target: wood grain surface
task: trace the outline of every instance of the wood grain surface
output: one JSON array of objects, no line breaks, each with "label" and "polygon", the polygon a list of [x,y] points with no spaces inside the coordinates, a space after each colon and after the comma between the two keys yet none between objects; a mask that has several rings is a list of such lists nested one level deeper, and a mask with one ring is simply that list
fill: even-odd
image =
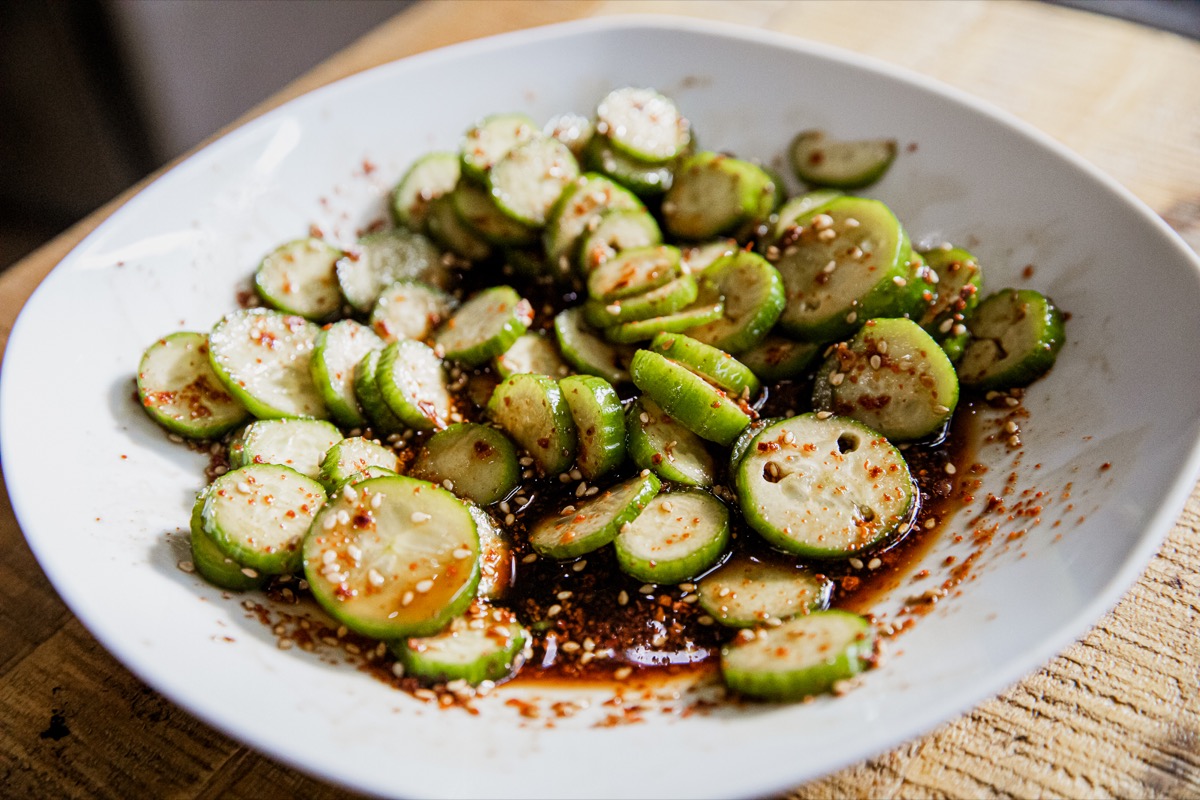
[{"label": "wood grain surface", "polygon": [[[338,78],[405,55],[489,34],[593,15],[648,12],[686,15],[756,26],[850,49],[939,79],[1014,113],[1089,159],[1161,214],[1194,247],[1200,247],[1200,43],[1074,10],[1027,2],[784,2],[777,0],[714,0],[683,2],[426,1],[413,7],[301,78],[247,117]],[[1200,606],[1200,493],[1194,492],[1162,548],[1128,595],[1084,637],[1035,674],[922,739],[795,790],[790,797],[1200,797],[1200,641],[1195,634]],[[11,797],[342,798],[352,796],[265,758],[220,734],[160,697],[107,654],[58,599],[24,542],[5,493],[0,496],[0,796]],[[130,196],[128,192],[0,276],[0,348],[5,344],[19,309],[43,277],[81,238]]]}]

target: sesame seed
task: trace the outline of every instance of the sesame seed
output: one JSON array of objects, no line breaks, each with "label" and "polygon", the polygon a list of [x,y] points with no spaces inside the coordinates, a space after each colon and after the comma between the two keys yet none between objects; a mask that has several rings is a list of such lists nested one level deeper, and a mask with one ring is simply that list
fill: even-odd
[{"label": "sesame seed", "polygon": [[432,515],[424,512],[413,511],[410,518],[414,524],[422,524],[432,519]]},{"label": "sesame seed", "polygon": [[499,508],[502,513],[507,514],[511,512],[510,504],[506,501],[499,502]]},{"label": "sesame seed", "polygon": [[577,487],[575,491],[575,496],[580,497],[584,496],[588,488],[586,482],[581,482]]},{"label": "sesame seed", "polygon": [[534,463],[532,458],[528,456],[524,456],[519,459],[519,464],[522,466],[530,466]]},{"label": "sesame seed", "polygon": [[449,479],[445,479],[442,483],[443,488],[444,488],[448,491],[454,491],[454,483]]},{"label": "sesame seed", "polygon": [[573,596],[573,592],[567,590],[557,592],[556,597],[559,600],[567,600]]},{"label": "sesame seed", "polygon": [[352,485],[346,484],[343,488],[342,492],[344,497],[351,502],[356,502],[358,498],[358,492]]},{"label": "sesame seed", "polygon": [[515,514],[510,513],[505,516],[504,521],[506,525],[513,525],[515,522]]},{"label": "sesame seed", "polygon": [[391,669],[392,674],[397,678],[402,678],[405,673],[405,669],[403,663],[397,661],[392,664]]},{"label": "sesame seed", "polygon": [[927,529],[931,529],[937,526],[938,521],[936,517],[932,517],[927,519],[923,526]]},{"label": "sesame seed", "polygon": [[1011,407],[1015,407],[1019,405],[1019,400],[1014,397],[1005,397],[1004,401],[1006,406]]},{"label": "sesame seed", "polygon": [[834,372],[829,376],[828,383],[832,386],[838,386],[842,384],[846,375],[841,372]]},{"label": "sesame seed", "polygon": [[655,647],[663,647],[667,642],[667,637],[662,634],[654,636],[650,643]]},{"label": "sesame seed", "polygon": [[613,676],[616,680],[624,680],[632,674],[632,667],[624,666],[614,671]]},{"label": "sesame seed", "polygon": [[599,487],[593,487],[588,488],[584,494],[589,497],[593,496],[599,493],[600,490]]},{"label": "sesame seed", "polygon": [[245,567],[240,570],[242,574],[249,578],[253,579],[258,577],[259,573],[255,570],[249,567]]},{"label": "sesame seed", "polygon": [[471,549],[461,547],[456,549],[452,552],[452,556],[456,559],[460,560],[468,558],[471,554]]},{"label": "sesame seed", "polygon": [[639,473],[640,477],[648,477],[650,473],[650,469],[644,469]]},{"label": "sesame seed", "polygon": [[869,363],[872,368],[878,370],[881,366],[882,362],[881,357],[877,354],[870,356]]},{"label": "sesame seed", "polygon": [[849,565],[854,569],[859,570],[863,569],[864,565],[861,559],[853,557],[848,560]]},{"label": "sesame seed", "polygon": [[692,604],[698,602],[699,596],[694,594],[690,594],[682,597],[682,602],[688,604]]},{"label": "sesame seed", "polygon": [[351,559],[358,563],[362,558],[362,552],[360,548],[352,544],[347,546],[347,553]]},{"label": "sesame seed", "polygon": [[376,494],[372,496],[370,503],[371,508],[378,510],[382,506],[383,498],[383,494]]},{"label": "sesame seed", "polygon": [[944,466],[944,471],[949,475],[954,475],[957,471],[955,466],[951,463],[946,463]]},{"label": "sesame seed", "polygon": [[348,511],[344,509],[337,510],[336,517],[337,523],[343,525],[348,525],[350,522],[350,516]]},{"label": "sesame seed", "polygon": [[402,597],[401,601],[401,605],[406,607],[412,603],[415,598],[415,594],[411,591],[406,591]]},{"label": "sesame seed", "polygon": [[822,213],[815,216],[812,220],[812,225],[815,230],[823,230],[832,226],[834,222],[833,218],[830,215]]},{"label": "sesame seed", "polygon": [[966,326],[960,323],[953,326],[953,331],[955,335],[961,335],[967,332]]},{"label": "sesame seed", "polygon": [[581,480],[582,476],[581,471],[576,468],[569,471],[570,479],[577,480]]},{"label": "sesame seed", "polygon": [[1004,428],[1006,432],[1012,434],[1017,433],[1019,429],[1017,424],[1014,420],[1010,420],[1005,424]]},{"label": "sesame seed", "polygon": [[237,483],[235,488],[239,493],[248,494],[251,492],[251,488],[245,481]]},{"label": "sesame seed", "polygon": [[187,560],[178,562],[177,567],[182,571],[186,573],[193,573],[195,570],[195,566],[193,562]]},{"label": "sesame seed", "polygon": [[627,605],[629,598],[628,594],[625,590],[621,590],[617,597],[617,601],[618,605],[623,606]]},{"label": "sesame seed", "polygon": [[893,281],[896,285],[902,287],[906,286],[907,281],[904,277],[900,276],[894,276]]},{"label": "sesame seed", "polygon": [[830,418],[832,416],[832,412],[828,411],[819,411],[816,415],[817,418],[822,420]]},{"label": "sesame seed", "polygon": [[886,340],[879,340],[877,343],[877,348],[878,352],[882,355],[886,355],[888,348],[888,344]]},{"label": "sesame seed", "polygon": [[875,557],[868,562],[867,567],[870,570],[877,570],[882,564],[881,558]]},{"label": "sesame seed", "polygon": [[290,649],[295,645],[294,641],[288,638],[282,638],[278,640],[277,645],[278,649],[282,650],[286,650]]},{"label": "sesame seed", "polygon": [[859,227],[860,221],[853,217],[849,217],[844,220],[844,225],[847,227],[854,228]]},{"label": "sesame seed", "polygon": [[579,651],[581,647],[577,642],[571,641],[566,641],[559,647],[563,652],[572,653]]},{"label": "sesame seed", "polygon": [[572,571],[576,572],[580,572],[584,570],[587,565],[587,561],[584,559],[579,561],[572,565]]},{"label": "sesame seed", "polygon": [[696,584],[688,582],[679,584],[679,588],[681,591],[688,592],[695,591],[696,587]]},{"label": "sesame seed", "polygon": [[425,579],[416,584],[415,588],[418,593],[427,593],[434,587],[434,581],[429,579]]},{"label": "sesame seed", "polygon": [[558,615],[562,610],[562,606],[556,603],[550,606],[547,610],[547,617],[554,617]]},{"label": "sesame seed", "polygon": [[529,553],[522,558],[522,563],[527,564],[531,564],[537,561],[538,557],[536,553]]},{"label": "sesame seed", "polygon": [[822,272],[826,274],[830,274],[836,269],[837,265],[837,260],[831,260],[823,267]]},{"label": "sesame seed", "polygon": [[639,593],[644,595],[648,595],[654,592],[654,585],[647,583],[642,585],[639,589]]},{"label": "sesame seed", "polygon": [[817,239],[824,241],[831,241],[836,238],[837,234],[831,227],[817,232]]},{"label": "sesame seed", "polygon": [[373,568],[368,571],[368,579],[371,585],[378,587],[383,585],[385,579],[378,571]]},{"label": "sesame seed", "polygon": [[848,323],[852,324],[856,322],[858,316],[856,311],[851,311],[846,315],[845,320]]},{"label": "sesame seed", "polygon": [[646,412],[642,412],[639,417],[640,421],[644,424],[648,424],[650,420],[649,416]]},{"label": "sesame seed", "polygon": [[714,618],[708,615],[703,615],[699,617],[698,616],[697,621],[700,625],[709,626],[713,625],[715,622]]}]

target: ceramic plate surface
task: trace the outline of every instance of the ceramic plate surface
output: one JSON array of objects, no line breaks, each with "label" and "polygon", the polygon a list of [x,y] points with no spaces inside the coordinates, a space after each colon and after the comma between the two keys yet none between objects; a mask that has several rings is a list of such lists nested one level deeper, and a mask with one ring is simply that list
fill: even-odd
[{"label": "ceramic plate surface", "polygon": [[[64,600],[103,644],[145,681],[210,724],[302,770],[363,791],[409,797],[752,796],[789,787],[895,745],[978,703],[1047,661],[1111,607],[1142,570],[1179,512],[1197,474],[1200,382],[1200,273],[1195,256],[1131,195],[1047,137],[957,92],[874,62],[788,38],[668,19],[612,19],[523,32],[425,54],[363,73],[289,103],[216,142],[166,174],[114,214],[56,268],[25,307],[8,345],[0,397],[4,470],[15,512],[35,554]],[[1018,465],[1002,446],[982,445],[978,457],[990,465],[977,495],[1000,494],[1014,468],[1017,491],[1045,491],[1039,513],[1003,523],[966,584],[891,646],[894,655],[849,695],[804,705],[731,708],[689,715],[648,711],[640,724],[597,728],[595,709],[554,725],[522,719],[500,693],[481,703],[481,716],[436,710],[347,665],[276,645],[274,636],[232,599],[180,570],[190,503],[203,481],[204,457],[170,442],[133,402],[133,376],[142,350],[167,331],[206,330],[228,310],[265,251],[316,226],[340,240],[384,213],[384,195],[412,159],[431,149],[453,149],[467,125],[488,112],[522,110],[542,120],[562,111],[589,112],[608,89],[627,84],[654,86],[677,100],[705,145],[777,163],[794,131],[819,126],[842,138],[891,135],[906,146],[888,176],[867,193],[888,202],[917,242],[963,242],[981,259],[989,288],[1024,285],[1044,291],[1070,314],[1067,343],[1053,372],[1029,390]],[[931,568],[955,550],[947,535],[924,558]],[[966,510],[948,524],[949,533],[972,533]]]}]

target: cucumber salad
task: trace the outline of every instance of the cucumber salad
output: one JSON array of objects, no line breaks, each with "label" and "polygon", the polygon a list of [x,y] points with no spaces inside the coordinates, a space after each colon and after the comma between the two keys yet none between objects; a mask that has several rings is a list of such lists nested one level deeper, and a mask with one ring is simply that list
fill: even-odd
[{"label": "cucumber salad", "polygon": [[523,672],[622,680],[632,672],[707,662],[734,696],[781,702],[837,691],[878,660],[878,626],[840,601],[851,575],[926,527],[920,518],[929,490],[913,460],[947,441],[960,397],[1017,390],[1049,371],[1064,340],[1064,316],[1047,297],[1027,288],[985,290],[980,262],[951,243],[921,250],[885,203],[857,193],[883,176],[898,154],[894,140],[842,141],[823,131],[801,131],[787,146],[787,165],[807,191],[789,197],[780,173],[755,161],[703,148],[677,103],[651,88],[621,87],[599,100],[591,115],[563,114],[542,125],[522,112],[487,115],[466,130],[458,150],[421,155],[389,195],[392,218],[350,243],[298,237],[265,254],[254,275],[257,303],[228,312],[206,332],[171,332],[145,349],[136,378],[144,411],[176,438],[204,442],[217,457],[191,512],[189,568],[226,591],[267,590],[283,581],[312,598],[341,627],[373,641],[406,686],[491,687]]}]

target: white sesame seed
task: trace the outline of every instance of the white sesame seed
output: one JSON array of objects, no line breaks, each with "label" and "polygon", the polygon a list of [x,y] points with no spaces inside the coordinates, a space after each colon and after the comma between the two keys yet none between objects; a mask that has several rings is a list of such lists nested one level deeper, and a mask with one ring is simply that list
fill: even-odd
[{"label": "white sesame seed", "polygon": [[944,466],[944,471],[949,475],[954,475],[957,471],[955,466],[951,463],[946,463]]},{"label": "white sesame seed", "polygon": [[584,570],[587,565],[587,561],[584,559],[579,561],[572,565],[572,571],[576,572],[580,572]]},{"label": "white sesame seed", "polygon": [[667,641],[667,637],[662,634],[658,634],[651,640],[651,644],[655,647],[661,647],[665,645]]},{"label": "white sesame seed", "polygon": [[590,497],[595,495],[599,493],[600,489],[594,486],[593,487],[589,487],[585,493],[584,492],[585,496]]},{"label": "white sesame seed", "polygon": [[567,590],[557,592],[556,597],[559,600],[567,600],[573,596],[573,592]]},{"label": "white sesame seed", "polygon": [[1017,424],[1014,420],[1010,420],[1005,423],[1004,430],[1008,433],[1012,434],[1017,433],[1019,429]]},{"label": "white sesame seed", "polygon": [[368,581],[374,586],[378,587],[383,585],[384,581],[384,577],[376,570],[373,568],[368,571]]},{"label": "white sesame seed", "polygon": [[343,488],[342,493],[345,498],[351,502],[356,502],[358,498],[358,491],[350,484],[346,484]]},{"label": "white sesame seed", "polygon": [[562,610],[562,606],[556,603],[552,605],[548,608],[546,613],[548,617],[553,617],[558,615]]},{"label": "white sesame seed", "polygon": [[578,642],[568,641],[563,643],[560,647],[561,650],[568,653],[573,653],[579,651],[581,647]]},{"label": "white sesame seed", "polygon": [[812,222],[813,228],[817,230],[823,230],[833,225],[834,221],[830,215],[822,213],[813,217]]},{"label": "white sesame seed", "polygon": [[575,496],[580,497],[584,496],[588,488],[586,482],[581,482],[577,487],[575,491]]},{"label": "white sesame seed", "polygon": [[243,481],[237,483],[235,488],[239,493],[248,494],[251,492],[251,488],[248,483]]},{"label": "white sesame seed", "polygon": [[504,521],[506,525],[513,525],[515,522],[515,514],[510,513],[505,516]]},{"label": "white sesame seed", "polygon": [[347,553],[351,559],[358,563],[362,558],[362,552],[360,548],[355,545],[351,544],[347,546]]},{"label": "white sesame seed", "polygon": [[452,557],[458,560],[466,559],[471,556],[471,550],[467,548],[461,547],[452,551]]},{"label": "white sesame seed", "polygon": [[613,676],[616,680],[624,680],[632,674],[632,667],[624,666],[614,671]]},{"label": "white sesame seed", "polygon": [[343,525],[348,525],[350,522],[350,515],[348,511],[344,509],[339,509],[336,514],[337,523]]},{"label": "white sesame seed", "polygon": [[956,335],[962,335],[967,332],[966,326],[960,323],[953,326],[953,333]]},{"label": "white sesame seed", "polygon": [[876,570],[882,566],[882,562],[880,558],[876,557],[868,561],[867,568],[870,570]]},{"label": "white sesame seed", "polygon": [[828,411],[819,411],[816,415],[817,418],[822,420],[830,418],[832,416],[832,412]]},{"label": "white sesame seed", "polygon": [[877,354],[870,356],[869,363],[872,368],[878,370],[881,366],[882,362],[881,357]]},{"label": "white sesame seed", "polygon": [[837,265],[837,260],[831,260],[823,267],[822,272],[826,274],[832,273],[836,269]]},{"label": "white sesame seed", "polygon": [[448,491],[454,491],[454,483],[449,479],[445,479],[442,483],[443,488],[444,488]]},{"label": "white sesame seed", "polygon": [[824,241],[831,241],[836,238],[837,234],[831,227],[817,232],[817,239]]},{"label": "white sesame seed", "polygon": [[938,522],[937,518],[933,517],[927,519],[923,526],[927,529],[935,528]]},{"label": "white sesame seed", "polygon": [[378,509],[382,506],[383,498],[383,494],[376,494],[371,497],[370,506],[374,509]]},{"label": "white sesame seed", "polygon": [[582,474],[580,470],[576,468],[569,471],[569,474],[572,480],[582,480]]},{"label": "white sesame seed", "polygon": [[396,678],[400,678],[404,677],[405,671],[404,664],[398,661],[393,663],[391,667],[391,671]]},{"label": "white sesame seed", "polygon": [[640,421],[644,424],[648,424],[650,420],[649,416],[646,412],[642,412],[639,416]]},{"label": "white sesame seed", "polygon": [[854,557],[848,559],[848,562],[851,567],[856,570],[860,570],[863,569],[864,565],[861,559]]},{"label": "white sesame seed", "polygon": [[248,567],[244,567],[239,571],[247,577],[253,579],[258,577],[259,573],[255,570]]},{"label": "white sesame seed", "polygon": [[856,311],[852,311],[847,314],[845,318],[846,322],[852,324],[856,322],[858,316]]},{"label": "white sesame seed", "polygon": [[844,225],[847,227],[854,228],[859,227],[860,221],[853,217],[849,217],[844,220]]},{"label": "white sesame seed", "polygon": [[654,586],[648,583],[642,585],[639,589],[639,593],[644,595],[651,594],[654,590]]},{"label": "white sesame seed", "polygon": [[843,372],[833,372],[828,379],[828,383],[832,386],[838,386],[843,383],[845,376]]},{"label": "white sesame seed", "polygon": [[510,504],[506,501],[499,502],[499,508],[502,513],[507,514],[511,512]]},{"label": "white sesame seed", "polygon": [[522,563],[527,564],[531,564],[537,561],[538,557],[536,553],[529,553],[522,558]]},{"label": "white sesame seed", "polygon": [[427,593],[433,588],[434,584],[433,580],[425,579],[416,584],[415,589],[418,593]]},{"label": "white sesame seed", "polygon": [[186,573],[193,573],[195,570],[195,566],[193,562],[187,560],[178,562],[177,567],[182,571]]},{"label": "white sesame seed", "polygon": [[904,277],[900,276],[894,276],[892,280],[896,285],[902,287],[907,285],[907,281]]},{"label": "white sesame seed", "polygon": [[938,329],[940,333],[949,333],[954,324],[953,318],[947,318],[939,325]]},{"label": "white sesame seed", "polygon": [[712,626],[715,622],[714,618],[708,615],[701,615],[697,620],[698,623],[705,626]]},{"label": "white sesame seed", "polygon": [[422,524],[432,519],[432,515],[419,511],[413,511],[410,518],[414,524]]},{"label": "white sesame seed", "polygon": [[618,605],[623,606],[627,605],[629,598],[628,594],[625,590],[621,590],[617,597],[617,601]]}]

